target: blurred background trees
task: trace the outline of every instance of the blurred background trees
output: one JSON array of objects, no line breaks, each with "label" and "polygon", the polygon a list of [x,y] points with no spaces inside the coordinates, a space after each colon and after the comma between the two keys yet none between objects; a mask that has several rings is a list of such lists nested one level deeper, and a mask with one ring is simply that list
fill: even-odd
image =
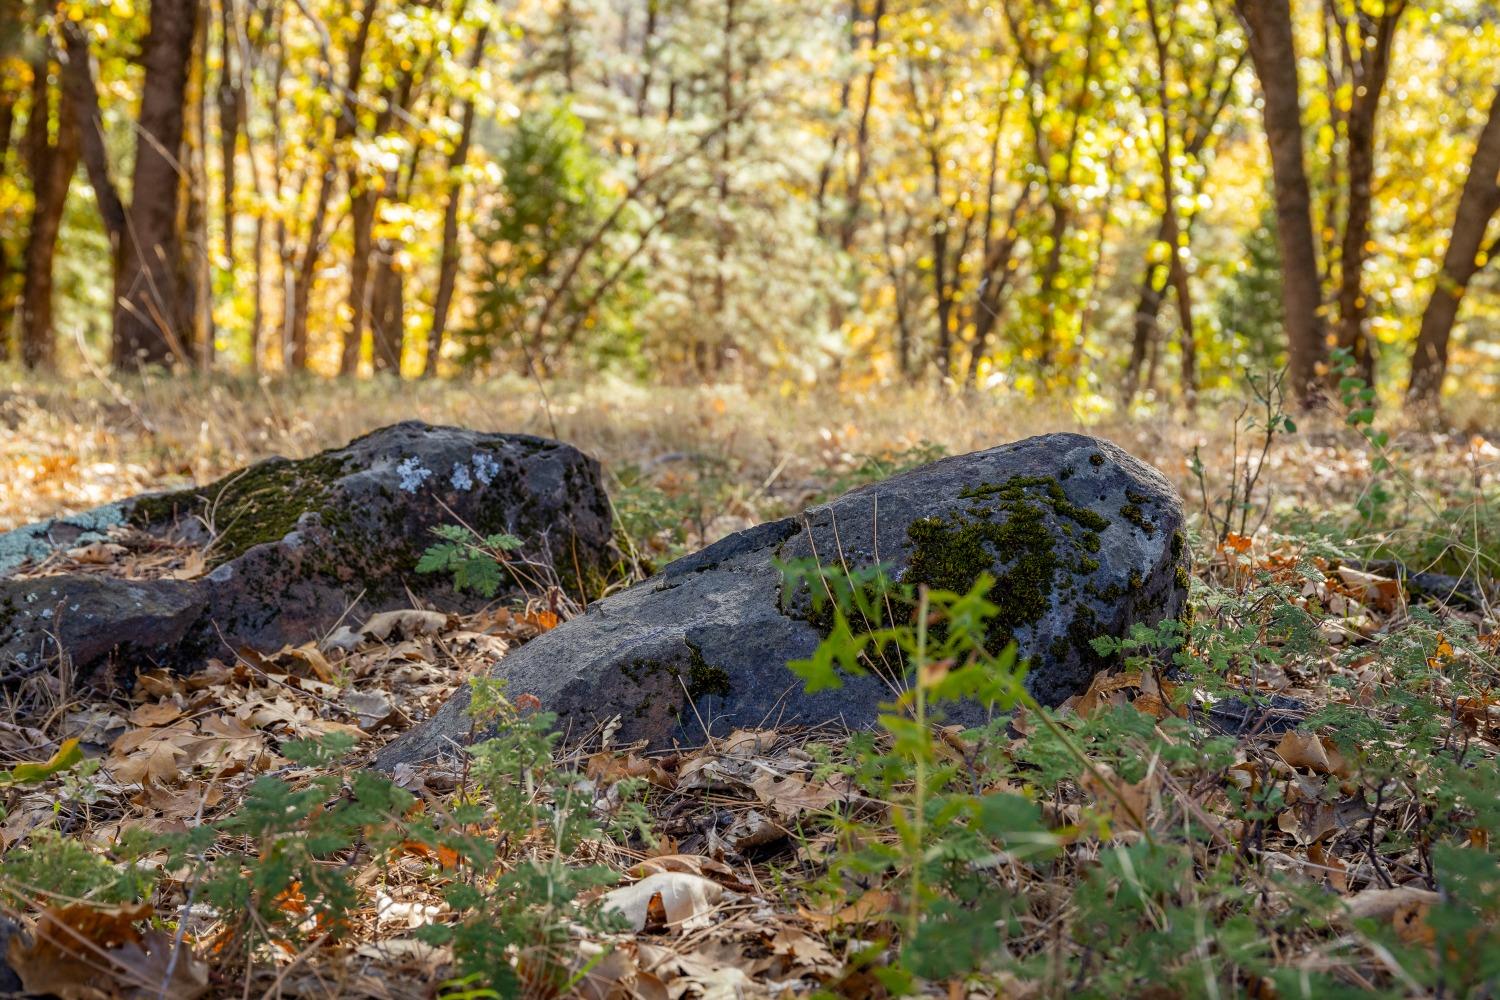
[{"label": "blurred background trees", "polygon": [[1316,400],[1337,347],[1388,396],[1430,405],[1443,390],[1495,395],[1500,381],[1500,277],[1487,264],[1500,248],[1500,13],[1489,0],[962,0],[302,0],[0,0],[0,343],[13,363],[33,368],[161,364],[234,372],[449,376],[506,369],[563,378],[605,370],[654,380],[749,379],[776,384],[944,380],[971,389],[1069,393],[1100,407],[1166,399],[1189,405],[1249,369],[1288,363],[1296,389]]}]

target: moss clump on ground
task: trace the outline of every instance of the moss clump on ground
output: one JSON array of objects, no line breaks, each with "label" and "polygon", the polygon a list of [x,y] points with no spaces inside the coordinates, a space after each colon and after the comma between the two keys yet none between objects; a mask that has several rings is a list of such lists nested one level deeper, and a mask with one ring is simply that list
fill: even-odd
[{"label": "moss clump on ground", "polygon": [[[962,490],[960,497],[986,501],[991,505],[981,516],[966,518],[960,514],[916,520],[907,529],[912,548],[902,583],[965,593],[983,572],[994,573],[997,564],[1005,566],[989,596],[999,609],[987,632],[987,645],[996,652],[1012,640],[1017,629],[1038,622],[1052,605],[1058,586],[1058,570],[1084,575],[1099,564],[1082,553],[1099,550],[1098,533],[1108,527],[1108,518],[1070,502],[1058,481],[1052,477],[1016,476],[1001,484],[987,484]],[[1048,522],[1048,513],[1073,522],[1079,530],[1070,538],[1057,538]],[[1077,548],[1074,559],[1058,552],[1059,543]]]}]

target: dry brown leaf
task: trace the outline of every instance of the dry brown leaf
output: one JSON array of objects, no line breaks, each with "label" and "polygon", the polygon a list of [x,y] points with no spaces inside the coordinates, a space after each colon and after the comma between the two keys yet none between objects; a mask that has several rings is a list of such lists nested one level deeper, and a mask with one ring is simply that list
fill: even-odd
[{"label": "dry brown leaf", "polygon": [[125,546],[114,543],[102,542],[92,542],[66,551],[66,558],[74,562],[89,565],[113,565],[129,552]]},{"label": "dry brown leaf", "polygon": [[208,966],[168,934],[157,931],[139,932],[134,925],[154,912],[149,904],[102,907],[81,903],[46,909],[39,919],[31,942],[13,937],[6,958],[28,993],[57,996],[63,1000],[106,1000],[117,997],[137,998],[154,997],[164,1000],[192,1000],[207,991]]},{"label": "dry brown leaf", "polygon": [[827,782],[812,784],[796,774],[782,775],[763,770],[750,782],[750,786],[762,803],[769,807],[776,816],[783,820],[794,820],[806,813],[821,811],[844,797],[844,793]]},{"label": "dry brown leaf", "polygon": [[1279,757],[1292,767],[1305,767],[1317,774],[1332,774],[1346,778],[1350,773],[1349,765],[1331,741],[1311,733],[1290,730],[1285,733],[1275,749]]},{"label": "dry brown leaf", "polygon": [[897,902],[893,894],[883,889],[875,888],[867,891],[856,900],[835,911],[813,911],[799,907],[799,914],[817,928],[827,930],[843,925],[862,925],[883,919],[894,910]]},{"label": "dry brown leaf", "polygon": [[160,701],[141,705],[132,711],[128,717],[131,724],[140,727],[157,727],[169,724],[183,715],[183,707],[171,701]]},{"label": "dry brown leaf", "polygon": [[731,867],[720,861],[700,855],[669,854],[645,859],[628,869],[627,874],[635,878],[642,879],[654,874],[668,872],[683,872],[708,878],[735,892],[750,892],[754,887],[743,882]]},{"label": "dry brown leaf", "polygon": [[389,698],[381,691],[359,691],[351,688],[343,692],[340,700],[357,717],[360,728],[366,731],[373,731],[398,715]]},{"label": "dry brown leaf", "polygon": [[1390,612],[1396,608],[1401,598],[1401,586],[1398,580],[1366,572],[1347,566],[1338,568],[1338,575],[1346,586],[1381,611]]},{"label": "dry brown leaf", "polygon": [[773,954],[786,956],[792,960],[793,967],[801,971],[832,976],[841,971],[843,965],[829,949],[823,940],[808,933],[799,927],[784,925],[777,927],[769,943]]},{"label": "dry brown leaf", "polygon": [[757,809],[751,809],[736,816],[735,820],[723,834],[724,839],[738,852],[742,853],[747,850],[776,842],[788,836],[789,832]]},{"label": "dry brown leaf", "polygon": [[779,737],[777,730],[734,730],[730,735],[719,743],[718,748],[720,753],[729,754],[751,755],[767,753],[773,748]]},{"label": "dry brown leaf", "polygon": [[1120,779],[1107,766],[1101,765],[1095,770],[1086,770],[1078,780],[1079,787],[1095,800],[1095,805],[1107,812],[1114,827],[1144,831],[1150,806],[1159,788],[1159,779],[1154,773],[1138,783],[1127,783]]},{"label": "dry brown leaf", "polygon": [[1328,851],[1321,842],[1316,841],[1308,846],[1308,857],[1312,863],[1322,869],[1330,886],[1340,892],[1346,892],[1348,887],[1347,865],[1340,859]]},{"label": "dry brown leaf", "polygon": [[[370,639],[383,642],[395,637],[409,639],[419,636],[438,634],[450,627],[450,616],[441,612],[412,609],[406,609],[379,613],[368,619],[361,630],[362,635]],[[452,616],[451,623],[456,624],[456,616]]]},{"label": "dry brown leaf", "polygon": [[1439,901],[1439,893],[1412,887],[1397,887],[1388,889],[1365,889],[1344,901],[1350,916],[1355,919],[1369,919],[1382,920],[1392,918],[1401,908],[1415,903],[1430,905]]},{"label": "dry brown leaf", "polygon": [[156,741],[130,757],[111,765],[110,770],[114,779],[124,784],[157,785],[175,784],[182,779],[181,763],[187,752],[169,741]]},{"label": "dry brown leaf", "polygon": [[1096,674],[1092,680],[1089,687],[1072,706],[1075,712],[1081,717],[1087,718],[1104,707],[1124,705],[1128,702],[1123,693],[1125,689],[1140,687],[1142,682],[1140,671],[1129,671],[1118,674]]},{"label": "dry brown leaf", "polygon": [[600,784],[607,784],[627,778],[643,778],[660,788],[673,789],[677,784],[677,778],[668,771],[658,759],[645,757],[632,753],[620,754],[607,752],[592,755],[586,763],[586,772],[589,778]]},{"label": "dry brown leaf", "polygon": [[603,908],[619,912],[633,930],[640,931],[649,926],[664,926],[673,930],[690,929],[706,925],[708,915],[722,898],[724,887],[712,880],[684,872],[659,872],[633,884],[617,888],[605,894],[601,901]]},{"label": "dry brown leaf", "polygon": [[289,659],[297,663],[303,664],[318,680],[328,684],[334,683],[338,677],[338,673],[320,650],[314,645],[309,643],[299,647],[284,649],[278,658],[284,662]]}]

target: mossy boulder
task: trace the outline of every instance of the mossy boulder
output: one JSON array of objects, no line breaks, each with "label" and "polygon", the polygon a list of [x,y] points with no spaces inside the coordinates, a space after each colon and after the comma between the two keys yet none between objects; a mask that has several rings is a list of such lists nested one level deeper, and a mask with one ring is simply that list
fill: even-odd
[{"label": "mossy boulder", "polygon": [[[473,609],[482,599],[454,592],[442,575],[417,574],[414,567],[438,525],[462,522],[485,534],[507,532],[522,538],[527,557],[554,565],[565,588],[585,591],[615,565],[610,508],[597,463],[568,445],[532,436],[493,434],[410,421],[380,429],[339,448],[303,460],[269,459],[201,487],[134,498],[79,517],[43,523],[0,536],[0,553],[21,554],[1,567],[0,610],[0,664],[66,652],[83,671],[126,649],[140,660],[189,667],[243,646],[266,650],[320,636],[352,610],[356,615],[411,605],[413,598],[444,610]],[[34,569],[50,551],[108,537],[119,527],[207,545],[207,573],[192,581],[119,579],[106,574],[36,576]],[[103,649],[92,638],[114,616],[136,606],[162,610],[154,628],[143,618],[127,641]]]},{"label": "mossy boulder", "polygon": [[[1077,434],[1052,434],[940,461],[860,489],[791,518],[745,530],[666,567],[659,575],[592,606],[588,612],[518,649],[496,667],[512,694],[534,693],[571,734],[583,735],[619,716],[618,740],[647,740],[659,746],[764,724],[872,726],[889,689],[879,677],[849,678],[842,689],[807,695],[785,663],[811,655],[828,626],[803,592],[784,597],[777,563],[809,558],[854,569],[882,564],[899,581],[964,592],[984,572],[997,580],[990,597],[1000,609],[986,640],[997,651],[1013,640],[1032,667],[1027,682],[1037,699],[1052,705],[1083,689],[1104,663],[1089,640],[1179,614],[1185,601],[1187,570],[1181,499],[1162,475],[1104,440]],[[469,732],[462,691],[426,725],[385,750],[386,766],[433,756]],[[983,709],[965,705],[954,721],[978,723]]]}]

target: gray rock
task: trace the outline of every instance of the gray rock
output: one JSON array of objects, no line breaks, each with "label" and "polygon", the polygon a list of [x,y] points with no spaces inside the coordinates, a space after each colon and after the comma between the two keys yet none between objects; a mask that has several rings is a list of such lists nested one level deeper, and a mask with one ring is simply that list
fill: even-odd
[{"label": "gray rock", "polygon": [[150,660],[163,658],[185,637],[206,608],[206,597],[193,584],[169,580],[143,581],[122,580],[98,575],[64,575],[0,581],[0,663],[10,677],[36,672],[64,651],[73,664],[89,669],[116,654]]},{"label": "gray rock", "polygon": [[413,597],[445,610],[470,610],[483,601],[473,595],[458,595],[440,574],[416,574],[415,565],[438,525],[462,522],[485,534],[509,532],[522,538],[526,556],[551,563],[568,591],[591,590],[615,562],[610,509],[596,462],[569,446],[533,436],[493,434],[408,422],[378,430],[338,449],[303,460],[270,459],[200,488],[139,497],[81,516],[0,535],[0,552],[25,552],[30,563],[56,549],[106,537],[109,526],[128,526],[158,536],[212,541],[209,572],[193,581],[130,581],[97,574],[16,577],[27,564],[12,564],[12,578],[0,580],[0,668],[29,670],[43,657],[62,650],[82,673],[124,653],[149,662],[187,668],[245,645],[266,651],[319,636],[355,607],[357,615],[411,605]]},{"label": "gray rock", "polygon": [[[854,491],[796,517],[742,531],[668,566],[659,575],[599,603],[507,656],[495,669],[511,695],[534,694],[574,739],[619,719],[618,741],[648,740],[652,745],[701,741],[705,729],[718,737],[737,727],[838,722],[854,728],[872,726],[889,688],[875,675],[847,679],[842,689],[809,694],[784,664],[810,655],[823,637],[804,593],[784,601],[778,561],[810,558],[855,568],[885,563],[895,580],[966,591],[982,571],[997,578],[990,598],[1002,608],[988,639],[996,649],[1013,639],[1032,666],[1027,683],[1037,699],[1052,705],[1081,690],[1104,664],[1088,640],[1179,614],[1186,596],[1187,571],[1181,500],[1163,476],[1109,443],[1078,434],[1052,434],[941,461]],[[468,734],[467,691],[460,691],[426,724],[386,748],[378,762],[386,768],[451,752]],[[974,704],[948,714],[966,725],[982,721],[984,709]]]},{"label": "gray rock", "polygon": [[45,520],[0,534],[0,577],[24,564],[39,562],[56,551],[107,539],[109,528],[125,525],[127,503],[109,504],[73,515]]}]

